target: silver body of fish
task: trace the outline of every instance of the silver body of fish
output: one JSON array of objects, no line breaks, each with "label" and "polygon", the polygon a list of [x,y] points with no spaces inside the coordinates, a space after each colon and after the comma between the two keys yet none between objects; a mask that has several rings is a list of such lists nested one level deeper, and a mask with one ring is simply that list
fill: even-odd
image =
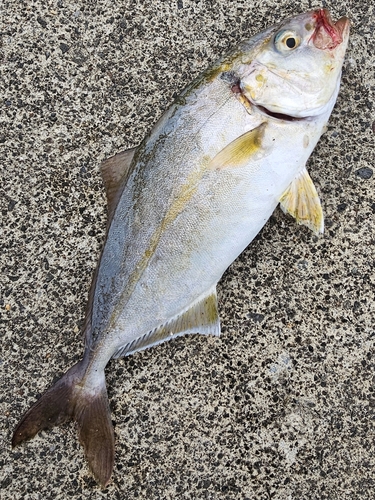
[{"label": "silver body of fish", "polygon": [[73,418],[77,423],[78,432],[93,474],[103,487],[109,482],[114,462],[114,434],[109,413],[104,370],[110,358],[127,355],[177,336],[189,333],[220,334],[216,286],[224,271],[252,240],[270,217],[278,203],[300,223],[305,224],[317,233],[323,232],[323,217],[318,195],[305,167],[306,162],[324,129],[338,94],[341,70],[348,39],[349,22],[345,17],[333,24],[327,11],[322,9],[291,18],[244,42],[188,86],[155,126],[139,147],[119,154],[105,161],[102,168],[108,199],[108,219],[107,236],[91,289],[84,328],[85,348],[83,359],[73,367],[30,408],[18,425],[13,435],[13,446],[33,436],[41,429]]}]

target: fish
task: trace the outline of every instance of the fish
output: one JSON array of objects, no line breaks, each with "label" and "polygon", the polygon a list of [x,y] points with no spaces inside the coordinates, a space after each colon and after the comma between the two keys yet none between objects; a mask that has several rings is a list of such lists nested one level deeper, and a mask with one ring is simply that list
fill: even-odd
[{"label": "fish", "polygon": [[67,371],[23,416],[14,431],[11,445],[16,446],[40,431],[73,419],[92,474],[101,487],[106,487],[110,481],[114,464],[115,436],[109,408],[104,369],[110,359],[126,356],[182,335],[197,333],[219,336],[220,325],[216,287],[225,270],[252,241],[279,204],[284,211],[318,235],[324,231],[324,218],[318,193],[306,169],[306,163],[325,128],[339,91],[342,68],[349,37],[350,21],[344,16],[334,23],[327,9],[318,9],[289,18],[242,42],[188,85],[155,125],[139,146],[122,152],[104,161],[101,168],[108,201],[108,217],[106,238],[91,286],[83,329],[84,351],[82,359]]}]

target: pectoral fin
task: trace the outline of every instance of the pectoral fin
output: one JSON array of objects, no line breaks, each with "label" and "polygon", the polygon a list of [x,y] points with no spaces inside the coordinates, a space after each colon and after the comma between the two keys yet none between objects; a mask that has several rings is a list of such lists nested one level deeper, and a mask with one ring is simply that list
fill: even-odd
[{"label": "pectoral fin", "polygon": [[123,187],[126,182],[134,155],[137,148],[132,148],[117,154],[103,161],[101,165],[101,169],[103,180],[107,195],[108,221],[110,221],[122,192]]},{"label": "pectoral fin", "polygon": [[196,333],[220,336],[220,322],[218,312],[216,289],[216,284],[208,293],[197,301],[185,311],[174,317],[167,322],[144,335],[121,347],[113,356],[115,358],[122,357],[161,343],[176,337],[191,333]]},{"label": "pectoral fin", "polygon": [[220,169],[240,167],[244,166],[261,150],[263,134],[267,123],[263,123],[254,129],[245,133],[230,143],[215,156],[209,163],[208,168],[213,170]]},{"label": "pectoral fin", "polygon": [[324,233],[324,220],[323,213],[318,194],[314,185],[305,167],[293,181],[280,198],[280,205],[284,213],[288,213],[294,217],[298,224],[302,224],[308,226],[315,234]]}]

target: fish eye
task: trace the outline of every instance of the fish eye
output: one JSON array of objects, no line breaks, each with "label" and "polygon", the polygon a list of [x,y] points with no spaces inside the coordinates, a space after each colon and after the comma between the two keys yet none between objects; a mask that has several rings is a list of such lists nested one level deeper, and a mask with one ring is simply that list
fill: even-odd
[{"label": "fish eye", "polygon": [[300,38],[295,32],[289,31],[282,31],[275,35],[274,43],[277,50],[281,52],[287,52],[291,51],[296,48],[300,45]]}]

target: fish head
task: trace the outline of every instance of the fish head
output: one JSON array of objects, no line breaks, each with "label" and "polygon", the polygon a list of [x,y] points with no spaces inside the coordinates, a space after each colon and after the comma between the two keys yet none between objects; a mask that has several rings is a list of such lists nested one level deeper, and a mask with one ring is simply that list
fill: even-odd
[{"label": "fish head", "polygon": [[263,38],[258,39],[252,49],[243,52],[242,63],[238,71],[241,84],[241,89],[250,102],[271,113],[281,114],[300,118],[320,115],[327,109],[332,107],[337,95],[344,58],[348,42],[350,21],[344,16],[334,24],[327,9],[319,9],[289,19],[267,31]]}]

